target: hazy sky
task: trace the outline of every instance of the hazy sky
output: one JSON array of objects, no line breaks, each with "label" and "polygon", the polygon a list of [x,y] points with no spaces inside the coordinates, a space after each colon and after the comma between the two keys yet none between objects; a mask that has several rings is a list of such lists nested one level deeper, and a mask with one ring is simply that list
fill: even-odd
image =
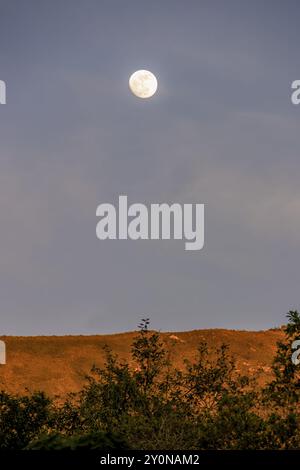
[{"label": "hazy sky", "polygon": [[[300,187],[300,108],[290,103],[290,87],[293,80],[300,79],[299,28],[300,3],[296,1],[277,1],[127,0],[0,0],[0,78],[7,83],[7,106],[0,105],[0,309],[2,334],[84,334],[132,330],[141,317],[150,317],[154,328],[166,330],[183,330],[213,327],[261,329],[283,324],[286,311],[299,306]],[[205,246],[202,251],[186,252],[182,241],[99,241],[96,237],[96,207],[102,202],[116,203],[119,194],[127,194],[130,202],[191,202],[205,203]],[[128,90],[128,76],[138,68],[147,68],[155,73],[159,81],[159,92],[150,100],[138,100]]]}]

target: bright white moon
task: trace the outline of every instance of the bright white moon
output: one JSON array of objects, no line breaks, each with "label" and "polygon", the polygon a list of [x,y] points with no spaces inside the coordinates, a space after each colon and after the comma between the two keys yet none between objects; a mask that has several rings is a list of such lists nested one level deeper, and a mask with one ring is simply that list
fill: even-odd
[{"label": "bright white moon", "polygon": [[155,93],[157,89],[157,80],[155,76],[152,72],[145,70],[138,70],[132,74],[129,80],[129,86],[131,90],[134,95],[140,98],[148,98],[152,97]]}]

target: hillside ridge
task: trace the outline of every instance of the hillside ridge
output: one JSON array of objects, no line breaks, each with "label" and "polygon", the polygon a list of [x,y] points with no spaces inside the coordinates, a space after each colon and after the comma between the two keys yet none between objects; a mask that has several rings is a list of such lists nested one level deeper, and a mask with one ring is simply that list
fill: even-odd
[{"label": "hillside ridge", "polygon": [[[0,389],[15,394],[21,394],[41,390],[52,396],[65,396],[69,393],[80,391],[93,365],[100,367],[104,364],[105,358],[103,349],[106,344],[121,358],[133,364],[130,356],[131,344],[138,331],[121,333],[88,335],[42,336],[8,336],[3,334],[0,338],[6,343],[7,357],[7,364],[0,366]],[[165,344],[171,351],[171,360],[175,367],[182,368],[184,359],[194,360],[199,342],[204,341],[211,347],[217,347],[224,343],[229,345],[230,351],[236,360],[237,370],[250,376],[259,373],[259,382],[264,383],[271,378],[271,364],[276,351],[278,341],[283,339],[283,333],[281,329],[274,329],[257,331],[237,330],[221,329],[207,329],[178,332],[161,332],[161,336]]]}]

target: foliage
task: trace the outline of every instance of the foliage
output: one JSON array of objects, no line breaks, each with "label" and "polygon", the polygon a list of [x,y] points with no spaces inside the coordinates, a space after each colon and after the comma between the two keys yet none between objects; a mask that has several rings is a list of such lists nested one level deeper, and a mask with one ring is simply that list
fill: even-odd
[{"label": "foliage", "polygon": [[47,422],[49,415],[50,400],[42,393],[36,393],[30,396],[16,397],[10,395],[2,391],[0,394],[0,449],[22,449],[36,436],[40,433]]},{"label": "foliage", "polygon": [[193,362],[185,361],[184,369],[178,370],[172,366],[169,353],[159,332],[149,330],[149,319],[142,320],[138,333],[133,342],[130,362],[121,361],[110,349],[105,348],[106,360],[103,368],[93,368],[85,386],[79,394],[71,396],[63,403],[51,400],[42,393],[24,397],[13,397],[4,392],[0,393],[0,449],[97,449],[181,449],[185,450],[202,449],[300,449],[300,418],[299,405],[300,393],[299,370],[291,361],[291,345],[300,335],[300,317],[298,311],[290,311],[288,315],[288,324],[284,327],[285,339],[279,342],[273,365],[273,380],[263,388],[259,388],[256,381],[240,375],[226,345],[209,349],[206,343],[199,344],[197,357]]},{"label": "foliage", "polygon": [[291,359],[292,347],[292,343],[300,337],[300,314],[296,311],[291,311],[287,314],[288,324],[284,327],[285,341],[280,341],[277,345],[277,352],[273,364],[273,369],[274,379],[268,386],[266,392],[267,399],[268,399],[272,402],[273,406],[280,408],[284,415],[293,414],[296,409],[299,408],[300,394],[300,370],[299,366],[294,365]]},{"label": "foliage", "polygon": [[61,450],[65,451],[76,450],[84,451],[93,450],[103,450],[124,449],[128,449],[127,444],[119,436],[108,433],[100,432],[96,433],[92,433],[80,435],[66,436],[54,433],[47,435],[43,435],[29,444],[26,449],[29,450],[38,450],[42,451],[55,450]]}]

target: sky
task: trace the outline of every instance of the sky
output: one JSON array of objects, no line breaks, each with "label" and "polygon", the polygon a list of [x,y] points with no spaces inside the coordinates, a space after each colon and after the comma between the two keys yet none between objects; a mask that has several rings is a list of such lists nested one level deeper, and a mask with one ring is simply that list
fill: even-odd
[{"label": "sky", "polygon": [[[7,104],[0,106],[0,304],[1,335],[101,334],[135,329],[141,318],[150,317],[152,328],[173,331],[207,328],[225,328],[258,330],[283,325],[287,310],[299,308],[300,173],[300,108],[291,104],[291,82],[300,78],[299,25],[300,4],[296,1],[222,0],[154,0],[150,1],[125,0],[0,0],[0,77],[7,85]],[[203,250],[186,252],[182,241],[101,241],[96,238],[96,207],[105,202],[116,204],[120,194],[126,194],[130,203],[205,203],[205,244]],[[149,100],[138,99],[129,91],[128,80],[133,71],[144,68],[151,70],[158,78],[158,93]]]}]

